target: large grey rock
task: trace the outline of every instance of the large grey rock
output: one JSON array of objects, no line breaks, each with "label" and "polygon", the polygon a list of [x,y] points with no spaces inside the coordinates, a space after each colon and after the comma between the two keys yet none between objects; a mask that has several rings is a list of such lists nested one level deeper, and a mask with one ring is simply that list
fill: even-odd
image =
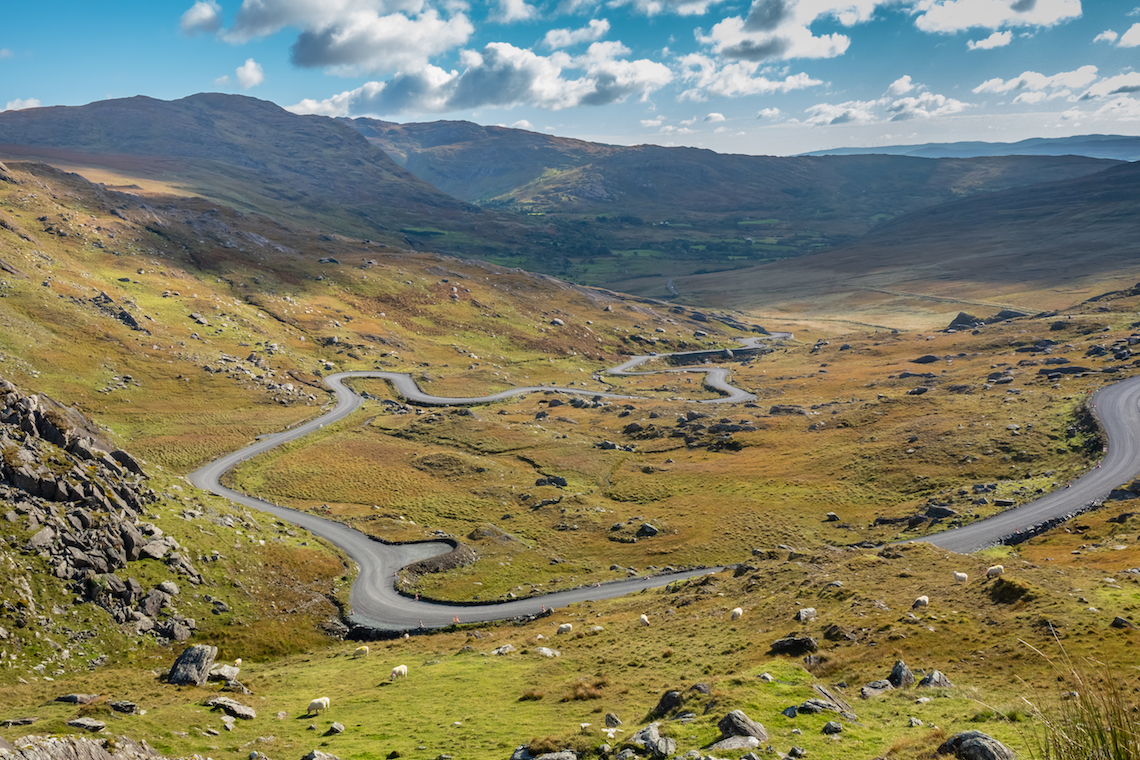
[{"label": "large grey rock", "polygon": [[917,688],[953,688],[954,684],[939,670],[934,670],[923,677],[917,684]]},{"label": "large grey rock", "polygon": [[226,682],[236,680],[239,673],[239,668],[233,665],[227,664],[216,664],[209,670],[208,681],[219,681]]},{"label": "large grey rock", "polygon": [[675,740],[670,737],[660,735],[660,723],[653,723],[634,734],[628,741],[632,744],[642,748],[656,758],[664,758],[676,752],[677,745]]},{"label": "large grey rock", "polygon": [[818,650],[818,643],[816,639],[810,636],[799,634],[792,634],[774,642],[771,646],[771,651],[776,654],[786,654],[794,656],[805,654]]},{"label": "large grey rock", "polygon": [[673,712],[681,707],[683,702],[682,693],[676,690],[665,691],[652,713],[658,716],[665,716]]},{"label": "large grey rock", "polygon": [[168,680],[170,684],[187,685],[191,684],[200,686],[205,684],[210,670],[217,656],[217,647],[206,645],[193,645],[184,650],[172,667]]},{"label": "large grey rock", "polygon": [[205,705],[210,708],[221,709],[227,714],[238,719],[251,720],[256,718],[256,713],[254,709],[238,702],[230,698],[222,696],[217,696],[206,701]]},{"label": "large grey rock", "polygon": [[617,715],[611,712],[606,714],[605,719],[606,726],[609,728],[614,728],[619,727],[624,724]]},{"label": "large grey rock", "polygon": [[760,740],[753,736],[733,736],[717,741],[706,748],[711,751],[735,751],[755,749],[761,745]]},{"label": "large grey rock", "polygon": [[894,688],[890,681],[886,679],[882,679],[866,684],[861,688],[860,695],[864,700],[872,697],[877,696],[885,691],[890,690]]},{"label": "large grey rock", "polygon": [[79,728],[87,731],[96,732],[102,731],[106,726],[105,722],[86,717],[81,717],[67,721],[67,725],[75,728]]},{"label": "large grey rock", "polygon": [[829,735],[838,734],[842,732],[843,728],[842,724],[836,721],[829,721],[822,727],[822,733]]},{"label": "large grey rock", "polygon": [[95,694],[78,694],[74,693],[57,697],[55,701],[84,705],[95,701],[99,696]]},{"label": "large grey rock", "polygon": [[547,753],[538,756],[533,760],[577,760],[577,754],[572,750],[567,749],[562,751]]},{"label": "large grey rock", "polygon": [[767,731],[761,724],[751,719],[742,710],[733,710],[718,722],[717,726],[724,736],[753,736],[761,742],[767,742],[769,738]]},{"label": "large grey rock", "polygon": [[900,689],[912,685],[916,682],[913,674],[903,660],[898,660],[894,665],[890,674],[887,679],[895,689]]},{"label": "large grey rock", "polygon": [[303,756],[301,760],[341,760],[338,756],[314,749],[307,754]]},{"label": "large grey rock", "polygon": [[1010,748],[986,734],[976,730],[956,734],[952,736],[938,748],[937,754],[953,754],[960,760],[1016,760],[1016,755]]}]

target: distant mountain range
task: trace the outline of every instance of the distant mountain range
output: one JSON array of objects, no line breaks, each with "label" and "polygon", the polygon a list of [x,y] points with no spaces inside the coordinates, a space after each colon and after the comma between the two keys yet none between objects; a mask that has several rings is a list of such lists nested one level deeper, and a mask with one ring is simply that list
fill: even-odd
[{"label": "distant mountain range", "polygon": [[986,156],[1011,156],[1015,155],[1056,156],[1073,155],[1127,161],[1140,161],[1140,136],[1102,135],[1083,135],[1057,138],[1032,138],[1013,143],[966,142],[936,143],[858,148],[839,148],[802,154],[808,156],[887,155],[933,158],[970,158]]}]

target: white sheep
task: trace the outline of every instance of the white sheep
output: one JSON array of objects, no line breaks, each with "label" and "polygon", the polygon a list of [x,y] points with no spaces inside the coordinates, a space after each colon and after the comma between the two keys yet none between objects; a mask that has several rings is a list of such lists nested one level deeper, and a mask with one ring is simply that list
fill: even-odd
[{"label": "white sheep", "polygon": [[355,649],[352,655],[354,659],[361,656],[366,657],[370,654],[370,648],[366,645],[362,645]]},{"label": "white sheep", "polygon": [[740,619],[743,615],[743,609],[740,607],[736,607],[731,610],[731,620],[736,620]]},{"label": "white sheep", "polygon": [[239,656],[234,662],[234,667],[240,668],[242,663],[242,660]]},{"label": "white sheep", "polygon": [[956,571],[954,571],[953,575],[954,579],[957,584],[963,584],[967,583],[968,579],[968,574]]},{"label": "white sheep", "polygon": [[306,714],[313,714],[328,710],[330,705],[330,701],[329,697],[321,697],[312,700],[309,705]]},{"label": "white sheep", "polygon": [[559,634],[563,634],[572,632],[572,624],[567,622],[562,624],[558,626],[556,633]]},{"label": "white sheep", "polygon": [[1004,575],[1004,567],[1001,565],[995,565],[988,568],[986,572],[986,578],[992,578]]},{"label": "white sheep", "polygon": [[923,595],[916,598],[912,605],[912,609],[917,609],[927,607],[929,603],[929,599],[927,595]]},{"label": "white sheep", "polygon": [[639,623],[644,626],[649,626],[650,622],[646,614],[641,614],[639,618]]},{"label": "white sheep", "polygon": [[393,668],[390,675],[390,680],[394,681],[398,678],[406,678],[408,674],[408,669],[406,665],[402,664]]}]

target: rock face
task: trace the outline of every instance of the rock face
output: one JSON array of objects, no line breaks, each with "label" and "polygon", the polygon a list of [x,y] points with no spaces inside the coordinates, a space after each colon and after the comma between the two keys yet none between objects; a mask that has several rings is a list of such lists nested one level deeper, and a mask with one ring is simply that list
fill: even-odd
[{"label": "rock face", "polygon": [[116,737],[113,756],[108,750],[103,741],[74,736],[49,737],[32,735],[13,740],[13,747],[3,756],[8,760],[164,760],[164,757],[145,745],[140,745],[125,737]]},{"label": "rock face", "polygon": [[106,725],[103,721],[101,721],[86,717],[81,717],[67,721],[67,725],[75,728],[79,728],[83,730],[94,732],[102,731]]},{"label": "rock face", "polygon": [[960,760],[1016,760],[1016,755],[1010,748],[988,735],[978,731],[969,731],[956,734],[951,737],[938,748],[937,754],[953,754]]},{"label": "rock face", "polygon": [[733,710],[720,720],[717,725],[722,734],[727,737],[736,736],[751,736],[763,743],[768,741],[768,733],[762,725],[751,719],[740,710]]},{"label": "rock face", "polygon": [[209,645],[195,645],[185,649],[173,665],[168,678],[169,683],[179,685],[204,685],[207,681],[210,671],[218,652],[217,648]]},{"label": "rock face", "polygon": [[673,738],[661,735],[659,729],[660,723],[653,723],[634,734],[628,742],[643,749],[655,758],[664,758],[676,753],[677,743]]}]

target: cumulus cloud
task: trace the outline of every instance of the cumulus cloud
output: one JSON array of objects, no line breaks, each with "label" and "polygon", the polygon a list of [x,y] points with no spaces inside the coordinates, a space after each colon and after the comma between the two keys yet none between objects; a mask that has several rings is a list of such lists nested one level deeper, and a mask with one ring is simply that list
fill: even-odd
[{"label": "cumulus cloud", "polygon": [[972,51],[981,49],[983,50],[992,49],[1009,45],[1012,39],[1012,32],[1007,31],[995,32],[984,39],[977,41],[971,40],[967,42],[968,49]]},{"label": "cumulus cloud", "polygon": [[522,119],[511,124],[512,128],[525,130],[530,131],[534,131],[534,128],[531,122],[525,119]]},{"label": "cumulus cloud", "polygon": [[1080,100],[1086,100],[1130,94],[1140,92],[1140,72],[1129,72],[1124,74],[1102,79],[1091,86],[1080,96]]},{"label": "cumulus cloud", "polygon": [[658,117],[651,119],[645,119],[640,121],[640,126],[644,128],[649,128],[658,127],[662,125],[664,120],[662,117]]},{"label": "cumulus cloud", "polygon": [[218,3],[213,0],[200,0],[183,14],[180,20],[180,26],[183,33],[189,35],[193,35],[201,33],[212,34],[218,32],[222,27],[221,8]]},{"label": "cumulus cloud", "polygon": [[888,88],[887,91],[888,96],[897,97],[905,94],[916,88],[910,75],[905,75],[894,81]]},{"label": "cumulus cloud", "polygon": [[917,12],[914,24],[921,30],[934,33],[954,33],[973,28],[995,29],[1024,26],[1049,27],[1082,16],[1080,0],[975,0],[919,0],[913,7]]},{"label": "cumulus cloud", "polygon": [[1102,42],[1115,43],[1119,36],[1114,30],[1106,30],[1095,37],[1093,42]]},{"label": "cumulus cloud", "polygon": [[538,13],[537,9],[523,0],[498,0],[498,9],[492,16],[493,20],[503,23],[510,23],[518,21],[524,21],[532,19],[536,17]]},{"label": "cumulus cloud", "polygon": [[874,109],[880,101],[849,101],[841,104],[829,104],[823,103],[812,106],[806,109],[808,116],[805,123],[816,126],[847,124],[863,124],[870,123],[876,120]]},{"label": "cumulus cloud", "polygon": [[8,58],[13,56],[12,51],[6,48],[0,48],[0,59]]},{"label": "cumulus cloud", "polygon": [[685,135],[694,133],[695,130],[685,127],[675,127],[670,125],[662,126],[658,133],[662,134],[672,134]]},{"label": "cumulus cloud", "polygon": [[938,94],[924,92],[915,97],[907,97],[898,99],[892,102],[887,108],[891,121],[900,121],[918,118],[929,118],[957,113],[965,109],[968,105],[961,101]]},{"label": "cumulus cloud", "polygon": [[773,108],[765,108],[758,112],[757,119],[772,119],[778,117],[782,113],[779,108],[771,107]]},{"label": "cumulus cloud", "polygon": [[1054,96],[1067,95],[1069,88],[1077,88],[1086,87],[1097,79],[1097,66],[1087,65],[1072,71],[1060,73],[1050,76],[1027,70],[1017,77],[1006,80],[999,78],[990,79],[972,89],[974,94],[997,94],[1018,93],[1015,102],[1029,103],[1038,102],[1044,98],[1032,93],[1039,93],[1043,96]]},{"label": "cumulus cloud", "polygon": [[612,7],[628,5],[638,12],[648,16],[654,16],[662,14],[672,14],[682,16],[705,15],[711,6],[724,2],[726,0],[611,0],[608,4]]},{"label": "cumulus cloud", "polygon": [[263,67],[252,58],[248,58],[243,65],[237,68],[236,73],[237,80],[242,89],[247,90],[261,83],[264,79]]},{"label": "cumulus cloud", "polygon": [[726,18],[714,25],[707,35],[698,33],[698,41],[727,59],[760,62],[770,60],[785,60],[797,58],[832,58],[843,54],[850,44],[850,38],[840,33],[833,33],[815,36],[809,26],[818,16],[813,10],[797,16],[783,9],[779,14],[768,8],[774,0],[756,0],[748,17],[743,19],[738,16]]},{"label": "cumulus cloud", "polygon": [[761,63],[753,61],[740,61],[720,66],[714,59],[698,54],[691,54],[680,59],[681,78],[692,86],[681,93],[680,98],[684,100],[702,101],[714,96],[736,97],[761,94],[783,93],[823,84],[821,80],[813,79],[804,72],[787,76],[783,79],[771,79],[757,73]]},{"label": "cumulus cloud", "polygon": [[5,111],[20,110],[32,108],[37,108],[41,106],[41,101],[35,98],[29,98],[27,99],[15,99],[7,102],[4,108],[0,110],[1,111]]},{"label": "cumulus cloud", "polygon": [[214,84],[219,87],[228,87],[231,81],[229,75],[222,75],[214,80]]},{"label": "cumulus cloud", "polygon": [[607,19],[591,19],[586,26],[578,29],[553,29],[548,31],[543,39],[543,44],[547,47],[553,49],[561,49],[585,42],[591,42],[601,39],[609,32],[610,25]]},{"label": "cumulus cloud", "polygon": [[[503,42],[490,43],[479,52],[464,50],[460,56],[463,71],[447,71],[429,64],[398,73],[386,82],[372,82],[321,101],[308,99],[288,108],[295,113],[316,113],[335,116],[368,114],[435,113],[484,107],[507,107],[524,104],[555,110],[586,105],[604,105],[640,95],[642,99],[674,79],[671,71],[664,65],[647,59],[629,60],[624,58],[630,51],[618,42],[594,42],[582,56],[572,57],[560,51],[545,57]],[[578,76],[568,77],[567,72],[577,72]]]},{"label": "cumulus cloud", "polygon": [[711,112],[702,120],[706,123],[718,122],[722,122],[726,120],[725,116],[723,114],[715,112]]},{"label": "cumulus cloud", "polygon": [[395,14],[382,17],[364,14],[337,26],[302,32],[291,47],[291,61],[301,67],[332,68],[335,72],[348,74],[393,71],[425,63],[427,59],[465,43],[475,29],[463,13],[445,19],[433,9],[414,17]]},{"label": "cumulus cloud", "polygon": [[1128,47],[1128,48],[1140,46],[1140,23],[1136,23],[1131,26],[1120,38],[1118,45],[1121,47]]}]

